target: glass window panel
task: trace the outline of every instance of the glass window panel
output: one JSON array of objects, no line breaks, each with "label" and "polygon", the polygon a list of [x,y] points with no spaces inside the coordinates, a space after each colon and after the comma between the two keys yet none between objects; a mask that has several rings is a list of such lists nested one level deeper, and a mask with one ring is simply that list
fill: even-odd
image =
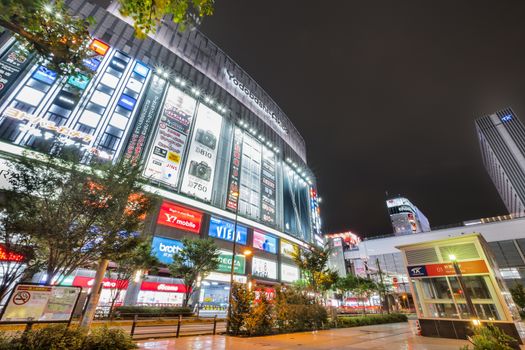
[{"label": "glass window panel", "polygon": [[422,279],[421,283],[424,293],[425,299],[451,299],[451,295],[447,281],[446,277],[440,277],[436,278],[430,278]]},{"label": "glass window panel", "polygon": [[115,89],[119,81],[119,80],[116,76],[106,73],[105,73],[101,80],[101,83],[105,84],[107,86],[112,89]]},{"label": "glass window panel", "polygon": [[442,318],[459,318],[457,311],[453,303],[439,303],[437,304],[427,304],[427,307],[429,311],[429,317]]},{"label": "glass window panel", "polygon": [[27,104],[31,106],[37,106],[45,95],[45,93],[30,87],[26,86],[20,90],[20,91],[16,98],[19,101]]}]

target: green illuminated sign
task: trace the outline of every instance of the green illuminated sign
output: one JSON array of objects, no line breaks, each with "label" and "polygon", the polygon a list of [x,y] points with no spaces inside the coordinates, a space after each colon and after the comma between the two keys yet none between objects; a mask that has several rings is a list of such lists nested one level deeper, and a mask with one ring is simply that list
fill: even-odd
[{"label": "green illuminated sign", "polygon": [[[217,270],[219,272],[225,272],[230,273],[231,271],[232,258],[232,254],[227,252],[221,252],[219,256],[219,264]],[[245,257],[242,255],[235,254],[234,273],[237,274],[245,274]]]}]

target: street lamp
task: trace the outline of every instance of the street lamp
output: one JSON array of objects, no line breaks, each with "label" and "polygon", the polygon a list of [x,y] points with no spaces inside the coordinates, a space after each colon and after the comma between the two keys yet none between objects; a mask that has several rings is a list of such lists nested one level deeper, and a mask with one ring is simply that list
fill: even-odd
[{"label": "street lamp", "polygon": [[457,257],[453,254],[449,254],[449,260],[451,261],[461,289],[465,299],[466,303],[467,311],[471,317],[476,317],[472,321],[474,325],[479,325],[479,318],[469,293],[464,282],[461,270],[457,260]]}]

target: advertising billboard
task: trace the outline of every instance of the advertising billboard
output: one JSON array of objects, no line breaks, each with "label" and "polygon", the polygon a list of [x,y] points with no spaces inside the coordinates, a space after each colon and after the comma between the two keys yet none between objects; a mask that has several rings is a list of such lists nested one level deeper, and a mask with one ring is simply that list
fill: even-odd
[{"label": "advertising billboard", "polygon": [[34,72],[32,76],[33,76],[33,78],[41,82],[46,84],[51,85],[56,81],[57,73],[54,71],[47,68],[43,66],[39,66]]},{"label": "advertising billboard", "polygon": [[166,238],[164,237],[154,236],[152,242],[152,253],[151,255],[156,257],[161,263],[168,265],[173,262],[172,256],[179,251],[184,247],[183,243],[177,240]]},{"label": "advertising billboard", "polygon": [[262,150],[261,143],[251,136],[245,133],[243,137],[242,153],[241,166],[240,181],[239,214],[259,221],[260,215],[261,193],[261,172]]},{"label": "advertising billboard", "polygon": [[253,247],[271,253],[276,254],[277,252],[277,238],[273,236],[266,234],[256,230],[254,230],[253,237]]},{"label": "advertising billboard", "polygon": [[281,264],[281,281],[286,282],[294,282],[300,279],[299,267],[295,266],[286,264]]},{"label": "advertising billboard", "polygon": [[158,224],[172,227],[199,234],[203,214],[199,212],[192,210],[186,208],[164,200],[161,205],[157,221]]},{"label": "advertising billboard", "polygon": [[196,100],[173,86],[169,86],[164,104],[149,155],[144,172],[145,177],[161,182],[172,187],[176,187],[183,154],[186,144],[187,136],[191,126],[196,106]]},{"label": "advertising billboard", "polygon": [[209,236],[233,242],[234,236],[236,237],[236,242],[240,244],[246,245],[247,241],[247,227],[237,224],[237,231],[236,235],[234,235],[235,224],[233,222],[215,217],[212,216],[210,220]]},{"label": "advertising billboard", "polygon": [[296,247],[298,247],[297,246],[285,240],[281,239],[280,252],[282,257],[283,256],[291,259]]},{"label": "advertising billboard", "polygon": [[290,234],[305,241],[310,242],[311,240],[309,197],[309,190],[306,184],[294,171],[287,167],[284,168],[283,175],[283,204],[284,226],[285,232]]},{"label": "advertising billboard", "polygon": [[[227,251],[222,251],[221,249],[219,257],[219,263],[218,267],[216,271],[221,272],[230,273],[231,271],[232,257],[232,253]],[[235,254],[234,273],[237,274],[244,274],[245,272],[246,259],[244,255],[240,254]]]},{"label": "advertising billboard", "polygon": [[276,173],[275,154],[270,150],[263,146],[262,168],[261,199],[261,221],[273,227],[276,223]]},{"label": "advertising billboard", "polygon": [[265,259],[254,257],[252,260],[252,273],[253,277],[260,277],[270,279],[277,279],[277,264],[276,262]]},{"label": "advertising billboard", "polygon": [[206,106],[201,103],[198,108],[197,116],[190,146],[187,158],[181,189],[182,192],[208,202],[210,201],[215,170],[215,165],[217,157],[218,145],[222,124],[222,117]]},{"label": "advertising billboard", "polygon": [[235,128],[234,135],[233,145],[232,150],[232,156],[230,168],[230,173],[228,187],[227,200],[226,207],[228,210],[236,212],[238,207],[239,193],[239,185],[240,171],[242,148],[243,132],[239,128]]},{"label": "advertising billboard", "polygon": [[30,60],[31,57],[28,51],[24,48],[22,44],[14,43],[0,58],[0,97],[6,92],[13,82],[17,79],[19,75],[25,68]]}]

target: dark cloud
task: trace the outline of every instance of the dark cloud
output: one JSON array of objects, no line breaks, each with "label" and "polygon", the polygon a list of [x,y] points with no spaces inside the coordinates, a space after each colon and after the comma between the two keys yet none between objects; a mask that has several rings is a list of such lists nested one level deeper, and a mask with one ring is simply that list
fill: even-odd
[{"label": "dark cloud", "polygon": [[322,210],[326,231],[353,230],[365,236],[391,232],[384,202],[386,192],[405,195],[425,213],[433,226],[506,213],[505,209],[483,167],[473,121],[475,117],[509,106],[519,115],[525,115],[525,27],[522,20],[525,14],[525,1],[334,1],[330,2],[229,0],[216,2],[216,15],[205,20],[201,29],[260,83],[285,111],[307,141],[309,166],[317,174],[320,192],[324,200]]}]

